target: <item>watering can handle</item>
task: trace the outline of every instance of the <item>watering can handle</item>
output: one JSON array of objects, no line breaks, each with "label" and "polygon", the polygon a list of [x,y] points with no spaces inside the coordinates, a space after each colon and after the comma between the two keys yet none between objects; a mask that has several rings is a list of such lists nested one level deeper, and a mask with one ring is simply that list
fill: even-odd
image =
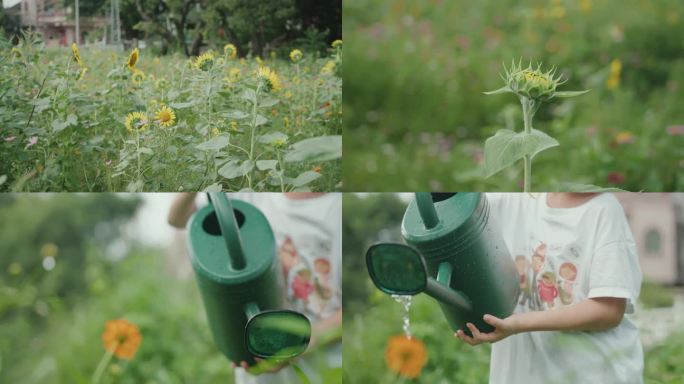
[{"label": "watering can handle", "polygon": [[209,199],[215,211],[222,235],[225,241],[230,259],[229,264],[230,268],[234,270],[239,270],[246,267],[246,259],[244,253],[243,247],[238,225],[234,213],[232,205],[224,193],[209,193]]},{"label": "watering can handle", "polygon": [[426,229],[431,229],[437,226],[441,222],[436,211],[432,197],[429,192],[415,192],[415,199],[420,215],[423,220]]}]

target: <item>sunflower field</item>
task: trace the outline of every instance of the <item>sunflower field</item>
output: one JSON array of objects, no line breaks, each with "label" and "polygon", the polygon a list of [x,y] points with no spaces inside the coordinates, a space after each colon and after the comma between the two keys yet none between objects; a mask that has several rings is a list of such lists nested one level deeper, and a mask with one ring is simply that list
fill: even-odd
[{"label": "sunflower field", "polygon": [[242,190],[265,191],[336,190],[341,188],[341,145],[342,41],[336,40],[323,55],[295,49],[286,57],[237,57],[237,50],[231,44],[207,50],[198,57],[165,56],[155,57],[138,48],[121,52],[100,47],[71,45],[71,49],[46,49],[39,38],[27,34],[13,47],[7,40],[0,43],[0,191],[235,191]]}]

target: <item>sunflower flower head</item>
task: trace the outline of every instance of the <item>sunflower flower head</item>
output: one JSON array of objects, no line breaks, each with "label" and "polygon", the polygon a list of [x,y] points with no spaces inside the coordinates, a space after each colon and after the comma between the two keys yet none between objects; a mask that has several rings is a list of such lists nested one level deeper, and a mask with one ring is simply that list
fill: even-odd
[{"label": "sunflower flower head", "polygon": [[138,51],[138,48],[134,48],[128,56],[128,61],[126,64],[131,71],[135,69],[135,65],[138,61],[138,58],[140,58],[140,51]]},{"label": "sunflower flower head", "polygon": [[113,355],[119,358],[129,360],[133,358],[142,341],[142,336],[137,326],[124,319],[111,320],[106,322],[102,338],[105,349],[113,353]]},{"label": "sunflower flower head", "polygon": [[82,61],[78,47],[76,43],[72,43],[71,47],[74,60],[78,63],[79,66],[84,66],[83,62]]},{"label": "sunflower flower head", "polygon": [[335,40],[331,43],[331,47],[336,49],[338,48],[342,48],[343,42],[342,40],[338,39],[336,40]]},{"label": "sunflower flower head", "polygon": [[132,81],[134,85],[138,86],[142,85],[142,84],[145,79],[145,74],[140,70],[136,69],[135,68],[131,77],[131,81]]},{"label": "sunflower flower head", "polygon": [[330,75],[334,73],[336,68],[336,62],[333,60],[328,60],[324,66],[322,68],[320,72],[323,75]]},{"label": "sunflower flower head", "polygon": [[415,379],[420,375],[421,371],[427,360],[427,351],[423,342],[413,337],[409,337],[402,335],[390,337],[388,341],[385,353],[385,360],[388,367],[393,371],[406,378]]},{"label": "sunflower flower head", "polygon": [[193,62],[194,67],[202,71],[208,71],[213,66],[214,60],[214,56],[212,52],[207,52],[197,57],[197,59]]},{"label": "sunflower flower head", "polygon": [[125,126],[128,131],[132,132],[139,131],[143,131],[147,128],[149,124],[149,120],[146,114],[142,112],[132,112],[127,115],[125,119]]},{"label": "sunflower flower head", "polygon": [[302,58],[303,56],[303,54],[299,49],[295,49],[290,52],[289,56],[292,62],[295,63],[299,62]]},{"label": "sunflower flower head", "polygon": [[169,107],[164,105],[157,110],[155,114],[155,121],[160,124],[160,126],[164,127],[168,127],[174,125],[176,120],[176,116],[174,110]]},{"label": "sunflower flower head", "polygon": [[280,79],[276,72],[270,69],[269,67],[264,66],[257,69],[257,79],[265,85],[267,89],[274,92],[278,92],[282,87]]},{"label": "sunflower flower head", "polygon": [[234,44],[226,44],[223,49],[224,49],[224,53],[225,55],[228,59],[232,59],[236,58],[237,54],[237,50]]},{"label": "sunflower flower head", "polygon": [[534,67],[530,63],[526,68],[522,68],[521,61],[517,63],[513,62],[509,69],[504,66],[505,74],[501,76],[507,84],[503,87],[492,92],[486,92],[484,94],[513,93],[522,98],[526,98],[538,102],[548,100],[555,97],[569,97],[578,96],[589,91],[557,91],[557,87],[566,82],[560,75],[556,76],[556,69],[552,68],[546,71],[542,71],[541,64]]}]

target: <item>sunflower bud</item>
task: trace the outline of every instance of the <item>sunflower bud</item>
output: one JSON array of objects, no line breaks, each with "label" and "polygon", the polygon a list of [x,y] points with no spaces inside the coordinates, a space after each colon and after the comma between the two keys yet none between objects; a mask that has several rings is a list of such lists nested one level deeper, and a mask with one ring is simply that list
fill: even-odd
[{"label": "sunflower bud", "polygon": [[509,92],[528,99],[536,101],[545,101],[555,97],[571,97],[583,94],[589,91],[557,91],[557,87],[566,82],[560,75],[556,76],[556,69],[552,68],[544,73],[541,68],[541,64],[535,68],[530,64],[524,69],[520,63],[513,62],[510,68],[504,67],[505,73],[502,77],[506,83],[506,86],[494,91],[484,93],[488,95]]}]

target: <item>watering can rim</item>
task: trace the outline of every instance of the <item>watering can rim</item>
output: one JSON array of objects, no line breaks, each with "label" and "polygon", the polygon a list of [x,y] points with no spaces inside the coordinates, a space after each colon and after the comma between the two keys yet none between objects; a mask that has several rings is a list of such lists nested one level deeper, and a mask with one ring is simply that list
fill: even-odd
[{"label": "watering can rim", "polygon": [[248,334],[247,330],[249,326],[256,317],[261,316],[265,314],[276,312],[283,313],[283,312],[292,313],[297,315],[307,320],[308,326],[308,333],[305,338],[305,342],[306,346],[301,352],[295,355],[286,358],[293,358],[299,356],[303,353],[308,349],[311,338],[311,334],[312,330],[311,321],[308,316],[301,312],[290,309],[284,308],[282,309],[270,309],[262,310],[257,314],[248,319],[245,325],[244,339],[245,345],[249,353],[253,355],[258,358],[271,358],[274,356],[268,356],[256,353],[251,349],[248,340]]}]

